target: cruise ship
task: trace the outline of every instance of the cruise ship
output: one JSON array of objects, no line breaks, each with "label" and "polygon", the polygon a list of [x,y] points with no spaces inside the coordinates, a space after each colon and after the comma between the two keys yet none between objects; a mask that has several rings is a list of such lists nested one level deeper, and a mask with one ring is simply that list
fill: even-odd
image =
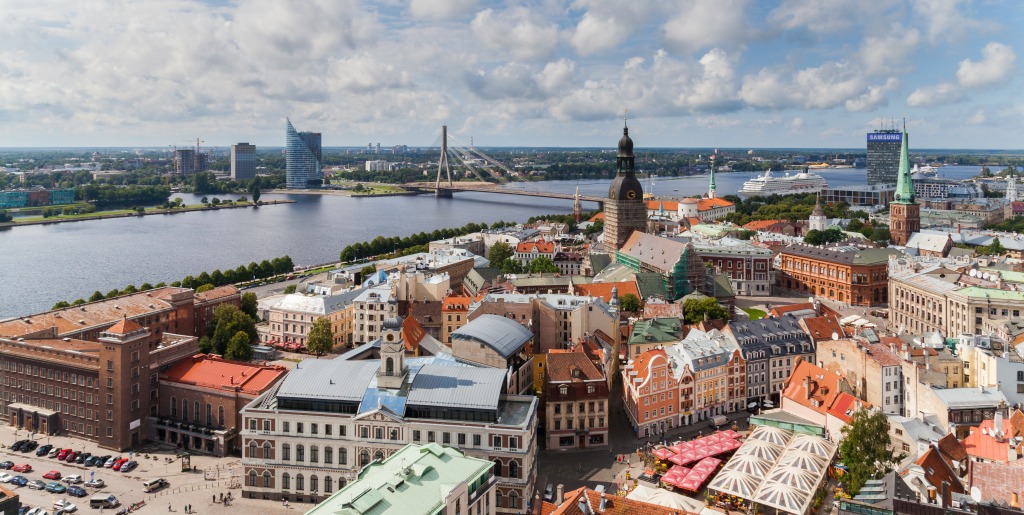
[{"label": "cruise ship", "polygon": [[769,170],[762,175],[745,182],[743,186],[738,193],[748,197],[760,196],[797,194],[813,192],[818,192],[827,187],[827,182],[822,176],[806,171],[793,174],[787,173],[782,176],[776,176]]}]

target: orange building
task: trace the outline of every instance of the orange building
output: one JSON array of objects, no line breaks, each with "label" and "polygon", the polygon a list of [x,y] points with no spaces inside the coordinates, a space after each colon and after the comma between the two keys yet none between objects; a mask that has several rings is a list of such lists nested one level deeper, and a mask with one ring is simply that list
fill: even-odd
[{"label": "orange building", "polygon": [[888,303],[888,265],[890,256],[902,255],[897,249],[871,249],[852,247],[833,247],[823,248],[801,244],[788,245],[780,254],[779,287],[806,293],[857,306],[873,306]]},{"label": "orange building", "polygon": [[624,388],[623,397],[624,407],[638,437],[645,438],[660,434],[679,425],[679,411],[676,407],[678,400],[679,383],[673,376],[667,355],[664,349],[659,348],[646,351],[623,367],[622,375]]}]

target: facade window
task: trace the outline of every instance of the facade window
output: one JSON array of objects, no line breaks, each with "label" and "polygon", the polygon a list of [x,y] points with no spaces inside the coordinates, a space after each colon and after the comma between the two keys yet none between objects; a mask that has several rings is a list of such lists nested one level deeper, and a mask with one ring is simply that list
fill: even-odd
[{"label": "facade window", "polygon": [[310,448],[310,463],[317,463],[319,460],[319,447],[313,444]]},{"label": "facade window", "polygon": [[249,448],[249,457],[255,458],[257,455],[257,445],[255,441],[250,441]]},{"label": "facade window", "polygon": [[339,456],[338,463],[341,465],[346,465],[347,463],[347,448],[341,447],[343,448],[339,448]]},{"label": "facade window", "polygon": [[309,488],[311,492],[317,492],[318,490],[318,478],[316,475],[312,475],[310,479],[310,488]]},{"label": "facade window", "polygon": [[272,485],[271,475],[269,471],[265,471],[263,475],[263,487],[266,488],[270,488]]},{"label": "facade window", "polygon": [[305,461],[305,451],[304,446],[300,444],[301,445],[296,445],[296,461]]},{"label": "facade window", "polygon": [[285,461],[290,461],[290,445],[288,444],[283,444],[282,449],[282,460]]},{"label": "facade window", "polygon": [[282,429],[284,433],[286,433],[290,432],[290,423],[287,421],[285,421],[284,420]]},{"label": "facade window", "polygon": [[298,492],[304,490],[304,476],[301,474],[297,474],[295,480],[296,485],[295,488]]},{"label": "facade window", "polygon": [[360,466],[364,466],[368,464],[369,462],[369,451],[364,449],[365,450],[360,451],[359,464]]},{"label": "facade window", "polygon": [[266,459],[270,459],[272,457],[271,452],[271,446],[269,442],[267,442],[263,444],[263,454],[262,458]]},{"label": "facade window", "polygon": [[249,486],[252,487],[256,487],[257,485],[257,475],[255,471],[256,470],[250,470],[248,477],[249,477]]},{"label": "facade window", "polygon": [[219,426],[224,427],[225,411],[223,406],[219,406],[218,411],[218,422]]},{"label": "facade window", "polygon": [[325,447],[324,452],[324,463],[327,464],[332,464],[333,462],[333,448],[329,447]]},{"label": "facade window", "polygon": [[287,472],[283,474],[282,479],[282,489],[285,490],[289,490],[290,488],[290,476]]},{"label": "facade window", "polygon": [[194,401],[194,421],[198,423],[201,419],[201,406],[199,401],[197,400],[198,401]]}]

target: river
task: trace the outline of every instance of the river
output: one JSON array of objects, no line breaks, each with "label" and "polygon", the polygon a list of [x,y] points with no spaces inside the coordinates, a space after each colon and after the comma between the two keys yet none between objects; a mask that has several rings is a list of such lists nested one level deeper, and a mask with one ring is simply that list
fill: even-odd
[{"label": "river", "polygon": [[[343,246],[379,236],[405,235],[447,227],[458,227],[470,222],[521,221],[538,214],[571,212],[572,204],[563,200],[478,193],[456,193],[454,199],[438,199],[428,195],[361,198],[325,195],[264,195],[263,200],[286,198],[296,203],[249,209],[235,209],[76,222],[0,229],[0,319],[48,310],[56,301],[86,298],[95,290],[103,292],[133,284],[170,282],[191,274],[235,267],[288,254],[298,266],[335,261]],[[706,192],[707,175],[676,178],[655,178],[653,190],[657,196],[685,196]],[[609,180],[552,181],[513,185],[571,194],[578,185],[582,195],[606,196]],[[831,185],[865,184],[865,169],[820,170]],[[719,195],[735,193],[754,173],[719,173],[716,180]],[[979,167],[941,167],[942,177],[965,178],[977,174]],[[175,194],[189,204],[198,203],[199,195]],[[649,180],[643,179],[645,191],[649,189]]]}]

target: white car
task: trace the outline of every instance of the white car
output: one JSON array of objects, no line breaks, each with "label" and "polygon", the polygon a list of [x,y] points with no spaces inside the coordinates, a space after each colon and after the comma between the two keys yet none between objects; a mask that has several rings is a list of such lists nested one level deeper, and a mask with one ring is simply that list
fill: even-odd
[{"label": "white car", "polygon": [[0,483],[9,483],[13,478],[12,474],[6,473],[0,473]]},{"label": "white car", "polygon": [[73,512],[77,510],[77,506],[71,502],[63,499],[59,499],[53,502],[53,508],[62,510],[66,513]]},{"label": "white car", "polygon": [[26,515],[48,515],[48,513],[44,508],[40,507],[35,507],[37,508],[33,508],[26,513]]},{"label": "white car", "polygon": [[101,488],[105,486],[105,482],[101,479],[97,478],[96,479],[92,479],[89,481],[85,483],[85,486],[96,488]]},{"label": "white car", "polygon": [[83,482],[82,476],[75,474],[69,475],[65,477],[61,480],[69,484],[78,484]]}]

